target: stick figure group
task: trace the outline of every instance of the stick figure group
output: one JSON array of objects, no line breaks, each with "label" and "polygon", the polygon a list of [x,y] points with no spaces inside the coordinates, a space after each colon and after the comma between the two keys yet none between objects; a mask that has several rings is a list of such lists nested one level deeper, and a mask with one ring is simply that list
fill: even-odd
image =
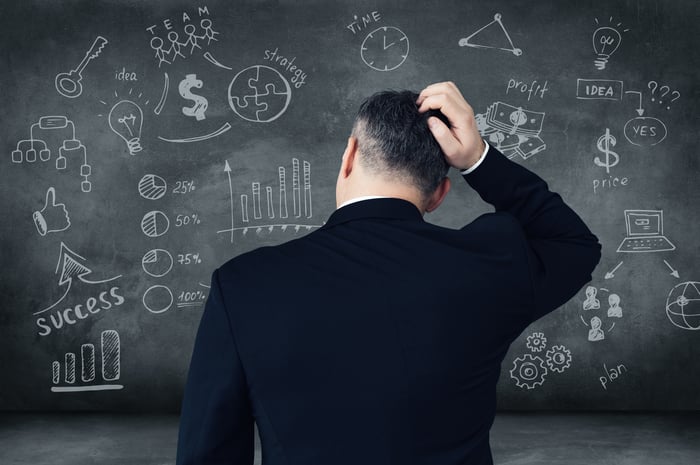
[{"label": "stick figure group", "polygon": [[212,20],[205,18],[200,21],[200,26],[202,30],[201,35],[197,35],[197,27],[193,24],[188,24],[184,26],[184,32],[187,39],[185,42],[180,42],[180,37],[177,31],[169,31],[166,38],[171,45],[165,50],[165,42],[160,36],[155,36],[151,39],[150,44],[151,48],[155,51],[155,56],[159,61],[158,66],[160,67],[162,63],[172,64],[179,56],[183,59],[187,57],[182,53],[182,49],[190,48],[189,53],[191,55],[195,48],[202,48],[199,41],[207,40],[207,46],[212,40],[219,41],[215,36],[220,33],[213,30],[212,25]]}]

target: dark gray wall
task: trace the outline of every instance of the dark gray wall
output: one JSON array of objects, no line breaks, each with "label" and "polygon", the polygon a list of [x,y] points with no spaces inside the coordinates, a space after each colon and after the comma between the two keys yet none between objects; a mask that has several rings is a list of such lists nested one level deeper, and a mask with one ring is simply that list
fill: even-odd
[{"label": "dark gray wall", "polygon": [[[504,409],[700,409],[700,309],[699,220],[698,92],[697,1],[521,2],[245,2],[121,1],[105,2],[5,2],[0,6],[2,127],[0,319],[0,409],[64,409],[177,410],[211,271],[229,258],[262,245],[276,244],[302,235],[323,223],[333,210],[336,171],[356,107],[364,96],[385,88],[421,88],[429,82],[455,80],[475,110],[487,138],[542,177],[576,209],[601,239],[604,255],[591,283],[601,307],[584,309],[585,289],[561,309],[534,324],[513,345],[504,363],[499,388],[499,406]],[[429,221],[458,228],[489,209],[456,175],[454,191]],[[108,41],[82,71],[81,92],[58,88],[56,76],[76,69],[98,36]],[[631,210],[663,212],[663,239],[635,253],[617,251],[627,234],[653,235],[659,213],[640,214]],[[125,128],[142,110],[141,150],[130,155],[129,144],[109,127]],[[592,46],[608,37],[620,45],[601,70]],[[208,106],[199,118],[182,112],[206,99]],[[588,340],[594,316],[601,322],[596,341]],[[158,37],[163,42],[165,63],[156,58]],[[608,307],[611,294],[618,295],[620,311]],[[179,52],[168,39],[168,32],[178,33]],[[285,192],[281,196],[279,168],[284,168]],[[201,141],[171,142],[218,133]],[[66,381],[72,363],[75,367],[75,382]],[[493,311],[498,312],[498,296],[493,296]],[[251,270],[265,280],[265,270]]]}]

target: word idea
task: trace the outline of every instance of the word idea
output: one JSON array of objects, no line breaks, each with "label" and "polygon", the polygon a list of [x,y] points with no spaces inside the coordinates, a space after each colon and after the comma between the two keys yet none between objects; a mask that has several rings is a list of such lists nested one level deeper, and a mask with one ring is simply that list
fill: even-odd
[{"label": "word idea", "polygon": [[115,71],[115,79],[121,81],[136,81],[138,80],[135,72],[128,72],[124,67],[120,70]]}]

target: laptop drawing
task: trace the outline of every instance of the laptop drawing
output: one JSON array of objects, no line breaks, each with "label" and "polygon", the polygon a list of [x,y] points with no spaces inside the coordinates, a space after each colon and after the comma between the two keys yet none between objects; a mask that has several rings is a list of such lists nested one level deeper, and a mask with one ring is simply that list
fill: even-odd
[{"label": "laptop drawing", "polygon": [[675,250],[675,246],[663,235],[663,211],[659,210],[625,210],[625,215],[627,235],[618,248],[616,252],[655,252]]}]

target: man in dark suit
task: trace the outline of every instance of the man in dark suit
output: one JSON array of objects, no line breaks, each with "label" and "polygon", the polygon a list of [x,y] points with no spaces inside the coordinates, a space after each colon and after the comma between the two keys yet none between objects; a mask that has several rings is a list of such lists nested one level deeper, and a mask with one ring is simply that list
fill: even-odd
[{"label": "man in dark suit", "polygon": [[[211,291],[198,329],[183,401],[177,456],[178,465],[253,464],[254,422],[258,425],[266,465],[420,465],[492,464],[488,433],[495,417],[497,379],[509,345],[530,323],[567,302],[588,280],[600,257],[599,242],[573,210],[537,176],[486,145],[477,131],[472,110],[452,82],[428,86],[418,95],[408,92],[384,92],[367,99],[360,109],[342,159],[336,190],[338,208],[320,230],[279,246],[261,248],[232,259],[213,273]],[[458,231],[425,223],[423,213],[437,209],[450,187],[448,167],[460,169],[465,180],[497,212],[483,215]]]}]

